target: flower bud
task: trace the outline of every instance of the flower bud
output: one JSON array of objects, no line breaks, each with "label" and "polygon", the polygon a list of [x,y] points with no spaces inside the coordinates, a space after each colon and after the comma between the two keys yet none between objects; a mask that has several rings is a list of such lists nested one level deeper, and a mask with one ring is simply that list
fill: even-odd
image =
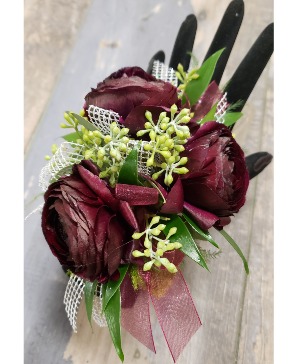
[{"label": "flower bud", "polygon": [[176,151],[181,152],[185,150],[185,148],[181,145],[176,145],[174,148]]},{"label": "flower bud", "polygon": [[174,127],[172,124],[166,131],[169,135],[173,134],[175,131]]},{"label": "flower bud", "polygon": [[136,133],[137,137],[140,137],[149,132],[146,130],[140,130]]},{"label": "flower bud", "polygon": [[96,130],[92,132],[95,137],[100,138],[101,138],[101,134],[99,130]]},{"label": "flower bud", "polygon": [[166,130],[168,126],[169,125],[165,122],[162,122],[160,125],[161,130]]},{"label": "flower bud", "polygon": [[168,148],[168,149],[172,149],[174,146],[174,141],[172,139],[168,139],[167,141],[166,139],[165,146],[169,147]]},{"label": "flower bud", "polygon": [[182,244],[178,242],[175,242],[174,245],[174,249],[180,249],[182,246]]},{"label": "flower bud", "polygon": [[156,254],[156,255],[160,257],[163,256],[164,252],[162,249],[157,249]]},{"label": "flower bud", "polygon": [[132,253],[132,254],[135,258],[140,257],[145,255],[141,252],[137,250],[134,250]]},{"label": "flower bud", "polygon": [[158,229],[162,231],[163,230],[165,229],[166,225],[164,224],[159,224],[157,227]]},{"label": "flower bud", "polygon": [[91,159],[93,157],[94,153],[92,150],[86,150],[84,154],[84,158],[87,159]]},{"label": "flower bud", "polygon": [[166,175],[164,181],[166,185],[170,186],[172,184],[173,180],[173,179],[172,175],[168,174],[170,175]]},{"label": "flower bud", "polygon": [[170,264],[170,263],[168,259],[166,258],[160,258],[160,262],[166,267],[168,267],[166,266]]},{"label": "flower bud", "polygon": [[159,241],[157,244],[157,248],[160,249],[164,249],[165,247],[165,243],[163,241]]},{"label": "flower bud", "polygon": [[182,157],[180,160],[180,165],[184,165],[188,162],[188,158],[186,157]]},{"label": "flower bud", "polygon": [[122,138],[121,141],[126,144],[129,142],[129,138],[125,136],[125,137]]},{"label": "flower bud", "polygon": [[132,238],[136,240],[140,238],[144,233],[145,232],[138,233],[140,232],[135,232],[132,236]]},{"label": "flower bud", "polygon": [[104,141],[107,145],[112,139],[110,135],[106,135],[104,138]]},{"label": "flower bud", "polygon": [[154,265],[154,260],[152,260],[144,264],[143,269],[143,271],[149,271],[152,267],[153,263]]},{"label": "flower bud", "polygon": [[[170,109],[172,115],[173,114],[174,115],[178,110],[178,106],[177,108],[176,104],[173,104]],[[178,68],[180,65],[179,63]]]},{"label": "flower bud", "polygon": [[148,249],[151,249],[152,248],[152,244],[148,238],[145,238],[144,242],[144,246]]},{"label": "flower bud", "polygon": [[150,257],[151,253],[150,249],[146,249],[145,251],[144,249],[144,254],[146,257]]},{"label": "flower bud", "polygon": [[154,130],[151,130],[149,134],[151,140],[154,141],[156,140],[156,134]]},{"label": "flower bud", "polygon": [[117,156],[117,151],[116,150],[112,148],[110,151],[110,155],[112,158],[116,158]]},{"label": "flower bud", "polygon": [[157,228],[154,228],[150,230],[152,235],[156,236],[160,235],[161,231]]},{"label": "flower bud", "polygon": [[153,148],[151,144],[149,143],[148,143],[143,146],[143,147],[145,151],[151,151]]},{"label": "flower bud", "polygon": [[171,263],[166,266],[167,270],[171,273],[176,273],[178,271],[176,267],[173,263]]},{"label": "flower bud", "polygon": [[154,216],[151,220],[151,225],[157,224],[159,222],[160,218],[160,216]]},{"label": "flower bud", "polygon": [[152,113],[151,112],[147,110],[145,113],[145,116],[147,120],[152,121]]},{"label": "flower bud", "polygon": [[166,245],[167,250],[169,251],[174,250],[175,246],[174,243],[170,243]]},{"label": "flower bud", "polygon": [[171,156],[167,161],[168,164],[170,165],[174,163],[175,161],[175,156]]},{"label": "flower bud", "polygon": [[180,168],[175,168],[174,171],[175,173],[180,174],[185,174],[189,172],[189,171],[186,167],[182,167]]},{"label": "flower bud", "polygon": [[121,128],[120,132],[120,136],[122,137],[128,134],[129,132],[129,128]]},{"label": "flower bud", "polygon": [[104,157],[105,153],[105,152],[104,148],[99,148],[98,153],[97,151],[97,156],[100,160],[101,159]]},{"label": "flower bud", "polygon": [[55,154],[58,148],[56,144],[53,144],[51,147],[52,154]]},{"label": "flower bud", "polygon": [[145,128],[148,129],[152,129],[153,126],[152,125],[150,122],[146,122],[144,125]]},{"label": "flower bud", "polygon": [[175,234],[176,234],[177,230],[177,228],[176,227],[172,227],[169,231],[167,237],[167,239],[171,236]]},{"label": "flower bud", "polygon": [[161,151],[160,154],[163,155],[164,158],[167,159],[171,157],[171,153],[168,151]]}]

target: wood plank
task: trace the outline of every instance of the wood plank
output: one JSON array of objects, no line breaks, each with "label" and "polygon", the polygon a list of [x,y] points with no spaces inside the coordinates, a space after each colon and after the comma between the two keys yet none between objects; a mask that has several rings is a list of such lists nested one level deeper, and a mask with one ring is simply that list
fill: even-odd
[{"label": "wood plank", "polygon": [[[204,271],[191,262],[186,261],[183,271],[204,326],[193,337],[180,357],[178,363],[205,363],[210,364],[237,363],[270,363],[272,358],[272,221],[268,215],[272,215],[272,168],[268,168],[264,173],[251,183],[248,193],[248,201],[227,229],[236,240],[249,258],[251,274],[247,279],[240,258],[225,241],[215,234],[223,250],[222,255],[210,264],[211,273]],[[116,69],[127,65],[139,65],[146,69],[148,60],[158,49],[164,49],[169,57],[178,28],[187,15],[194,11],[198,18],[198,31],[194,53],[200,58],[204,56],[228,2],[224,0],[212,0],[206,3],[198,1],[146,1],[140,2],[128,1],[120,8],[116,1],[94,1],[88,11],[87,18],[37,131],[37,135],[27,156],[25,183],[28,197],[37,193],[36,178],[43,163],[42,156],[48,153],[50,146],[60,133],[58,126],[64,109],[78,110],[82,99],[87,90]],[[34,216],[26,226],[25,263],[25,354],[27,363],[118,363],[107,329],[95,327],[91,330],[82,305],[79,313],[78,334],[72,334],[63,311],[62,298],[66,280],[55,259],[51,254],[41,234],[38,216]],[[237,139],[248,154],[263,149],[272,152],[272,66],[262,76],[247,104],[244,118],[235,130]],[[244,22],[236,45],[232,53],[223,81],[228,80],[246,52],[262,30],[272,19],[272,2],[268,0],[262,5],[257,1],[246,1]],[[156,318],[152,315],[153,331],[158,354],[153,354],[127,333],[123,332],[124,363],[173,363]],[[262,232],[263,238],[256,235]]]}]

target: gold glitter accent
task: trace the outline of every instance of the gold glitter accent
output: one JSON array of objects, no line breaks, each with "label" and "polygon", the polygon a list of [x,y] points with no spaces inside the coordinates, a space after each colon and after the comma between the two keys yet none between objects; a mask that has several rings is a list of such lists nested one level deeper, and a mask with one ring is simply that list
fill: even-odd
[{"label": "gold glitter accent", "polygon": [[172,284],[174,278],[176,274],[168,272],[167,270],[154,270],[152,271],[151,272],[151,278],[150,291],[153,296],[159,299],[160,298],[164,297],[168,292],[168,291]]},{"label": "gold glitter accent", "polygon": [[142,289],[142,290],[146,289],[146,284],[144,280],[140,274],[140,272],[139,268],[135,265],[131,265],[129,271],[130,276],[133,287],[135,291]]}]

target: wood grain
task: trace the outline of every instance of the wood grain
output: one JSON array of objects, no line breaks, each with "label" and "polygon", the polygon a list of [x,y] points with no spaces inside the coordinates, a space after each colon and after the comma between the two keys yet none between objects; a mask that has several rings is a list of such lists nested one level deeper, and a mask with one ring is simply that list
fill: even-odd
[{"label": "wood grain", "polygon": [[[210,273],[201,269],[190,261],[186,261],[182,269],[203,324],[182,353],[177,363],[204,364],[269,364],[273,361],[273,169],[270,165],[264,172],[250,183],[246,204],[227,229],[239,244],[249,261],[250,275],[246,276],[240,258],[218,232],[212,232],[224,251],[219,258],[210,263]],[[195,55],[202,61],[229,1],[224,0],[196,1],[154,1],[146,0],[142,2],[126,1],[120,6],[117,1],[92,1],[76,43],[39,126],[36,137],[27,155],[25,185],[29,197],[37,191],[34,181],[43,163],[38,157],[48,149],[60,132],[51,120],[57,120],[65,109],[78,109],[86,91],[113,71],[123,66],[136,65],[146,68],[149,58],[160,49],[165,50],[168,62],[179,26],[188,14],[194,12],[198,20],[198,30],[194,50]],[[25,353],[26,363],[69,363],[78,364],[119,363],[106,328],[94,327],[93,332],[86,318],[83,302],[80,309],[77,334],[72,334],[63,312],[62,295],[66,280],[41,235],[38,218],[34,217],[25,235],[25,285],[27,293],[25,297]],[[263,150],[273,152],[273,60],[263,73],[244,110],[243,118],[234,130],[237,140],[248,154]],[[245,16],[238,39],[230,57],[222,83],[228,80],[258,35],[273,19],[272,1],[246,0],[245,5]],[[157,352],[156,356],[126,333],[122,333],[125,364],[137,364],[172,363],[172,359],[153,311],[152,314],[153,331]],[[47,277],[42,284],[40,276]],[[44,304],[44,311],[39,308]]]}]

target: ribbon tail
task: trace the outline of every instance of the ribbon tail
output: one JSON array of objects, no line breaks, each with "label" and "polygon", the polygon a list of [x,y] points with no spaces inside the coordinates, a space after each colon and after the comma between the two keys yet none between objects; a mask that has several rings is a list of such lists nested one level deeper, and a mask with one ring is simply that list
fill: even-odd
[{"label": "ribbon tail", "polygon": [[194,334],[201,326],[201,321],[194,304],[191,295],[181,272],[179,271],[173,275],[172,282],[167,292],[162,295],[157,295],[154,288],[158,286],[159,282],[156,282],[156,276],[153,274],[151,275],[150,290],[151,299],[168,346],[174,362],[175,363],[183,350]]},{"label": "ribbon tail", "polygon": [[134,337],[144,345],[155,353],[156,353],[152,332],[151,326],[150,315],[150,308],[149,310],[150,298],[149,293],[147,289],[142,289],[134,290],[129,274],[127,273],[121,285],[121,303],[122,307],[121,318],[122,327],[127,331]]}]

